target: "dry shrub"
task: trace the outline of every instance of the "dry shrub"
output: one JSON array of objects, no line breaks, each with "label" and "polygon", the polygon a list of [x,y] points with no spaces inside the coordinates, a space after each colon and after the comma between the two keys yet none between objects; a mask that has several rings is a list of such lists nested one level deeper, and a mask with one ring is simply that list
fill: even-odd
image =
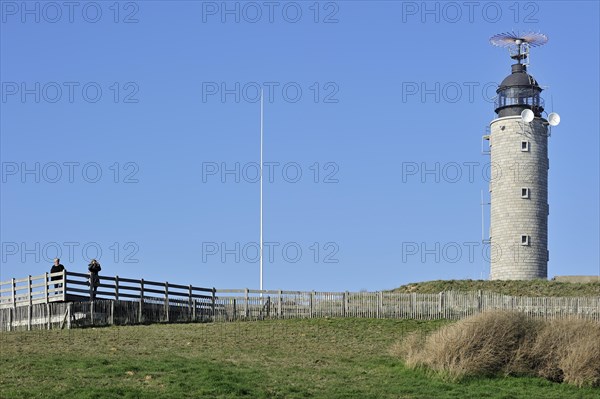
[{"label": "dry shrub", "polygon": [[405,359],[406,363],[409,367],[417,367],[423,364],[421,358],[427,335],[421,331],[415,331],[410,333],[403,339],[395,343],[391,348],[390,353],[395,356]]},{"label": "dry shrub", "polygon": [[572,345],[571,349],[561,361],[561,363],[564,373],[564,381],[571,384],[579,386],[591,386],[600,387],[600,328],[596,327],[596,333],[592,336],[583,337]]},{"label": "dry shrub", "polygon": [[527,362],[537,375],[558,382],[565,382],[579,386],[600,386],[600,324],[579,319],[565,319],[545,322],[542,328],[533,340],[529,340],[523,351]]},{"label": "dry shrub", "polygon": [[403,358],[409,367],[425,367],[444,377],[454,380],[472,376],[490,376],[502,374],[521,375],[535,375],[559,382],[565,382],[579,386],[600,386],[600,324],[594,322],[577,319],[546,321],[530,319],[522,314],[514,312],[486,312],[443,327],[427,336],[415,332],[393,346],[392,353]]},{"label": "dry shrub", "polygon": [[498,312],[489,312],[480,314],[460,321],[454,324],[441,328],[426,338],[420,349],[404,350],[407,365],[416,366],[425,366],[439,373],[452,379],[458,379],[470,376],[488,376],[497,374],[504,371],[506,366],[515,355],[525,337],[529,328],[534,328],[534,323],[518,313]]}]

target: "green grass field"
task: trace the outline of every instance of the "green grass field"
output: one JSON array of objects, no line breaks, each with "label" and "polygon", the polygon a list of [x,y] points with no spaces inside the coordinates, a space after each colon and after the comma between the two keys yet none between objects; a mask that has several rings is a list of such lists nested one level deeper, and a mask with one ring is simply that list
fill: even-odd
[{"label": "green grass field", "polygon": [[388,354],[390,347],[405,334],[413,330],[429,331],[448,322],[442,321],[382,320],[365,319],[304,319],[251,322],[137,326],[57,331],[37,331],[0,334],[0,398],[301,398],[544,398],[599,398],[600,389],[581,389],[536,378],[508,378],[474,379],[460,383],[447,383],[424,372],[406,369],[400,360]]},{"label": "green grass field", "polygon": [[411,292],[422,293],[438,293],[444,291],[475,291],[479,290],[514,296],[545,297],[573,297],[600,296],[600,282],[586,283],[572,283],[543,280],[538,280],[519,281],[487,280],[438,280],[407,284],[390,291],[396,292],[411,293]]}]

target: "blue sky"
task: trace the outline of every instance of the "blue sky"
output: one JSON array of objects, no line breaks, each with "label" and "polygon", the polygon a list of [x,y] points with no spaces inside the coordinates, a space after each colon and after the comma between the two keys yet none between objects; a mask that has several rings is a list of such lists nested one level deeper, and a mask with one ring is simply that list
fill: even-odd
[{"label": "blue sky", "polygon": [[[90,257],[99,257],[105,274],[222,288],[258,287],[259,187],[254,178],[259,157],[259,117],[258,88],[265,90],[265,162],[271,162],[264,193],[264,238],[272,252],[265,254],[265,288],[338,291],[387,289],[410,282],[437,279],[488,278],[489,266],[481,240],[480,190],[487,192],[488,157],[481,154],[481,137],[492,118],[494,88],[511,70],[506,50],[490,46],[488,38],[496,33],[513,30],[546,32],[549,44],[532,51],[529,71],[545,88],[546,108],[560,113],[562,120],[550,139],[549,205],[549,275],[599,274],[599,5],[596,1],[500,2],[408,2],[381,1],[297,2],[108,1],[86,2],[1,2],[0,46],[2,191],[0,228],[2,247],[0,279],[45,273],[57,253],[68,270],[84,271]],[[485,208],[485,227],[489,227],[489,208]]]}]

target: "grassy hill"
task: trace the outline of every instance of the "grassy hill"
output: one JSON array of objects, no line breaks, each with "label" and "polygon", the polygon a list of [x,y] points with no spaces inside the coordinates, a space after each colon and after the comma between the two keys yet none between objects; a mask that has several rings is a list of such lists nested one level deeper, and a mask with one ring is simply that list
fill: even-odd
[{"label": "grassy hill", "polygon": [[569,283],[543,280],[523,281],[477,280],[435,280],[431,281],[408,284],[392,290],[395,292],[438,293],[444,291],[475,291],[479,290],[514,296],[526,296],[533,297],[546,296],[550,297],[589,296],[600,296],[600,282],[588,283]]},{"label": "grassy hill", "polygon": [[501,378],[473,379],[458,383],[445,382],[422,371],[407,368],[398,357],[391,355],[391,347],[410,332],[417,331],[425,333],[448,323],[444,321],[353,319],[297,319],[250,322],[161,325],[79,329],[64,331],[13,332],[0,334],[0,398],[288,398],[498,398],[598,398],[598,389],[581,388],[555,383],[539,378]]}]

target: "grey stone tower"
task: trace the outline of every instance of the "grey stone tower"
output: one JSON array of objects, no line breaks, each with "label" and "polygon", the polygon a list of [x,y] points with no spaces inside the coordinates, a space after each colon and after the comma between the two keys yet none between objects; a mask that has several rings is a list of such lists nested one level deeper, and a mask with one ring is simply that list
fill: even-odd
[{"label": "grey stone tower", "polygon": [[547,263],[550,255],[547,248],[548,238],[548,217],[549,213],[548,196],[548,121],[541,116],[544,109],[544,102],[540,95],[542,90],[535,79],[527,72],[527,67],[522,61],[528,59],[529,44],[517,41],[510,56],[518,62],[512,66],[512,73],[504,79],[497,90],[495,109],[497,116],[490,124],[489,142],[491,161],[490,197],[491,201],[490,232],[490,250],[491,268],[490,279],[509,280],[518,280],[543,279],[547,278]]}]

